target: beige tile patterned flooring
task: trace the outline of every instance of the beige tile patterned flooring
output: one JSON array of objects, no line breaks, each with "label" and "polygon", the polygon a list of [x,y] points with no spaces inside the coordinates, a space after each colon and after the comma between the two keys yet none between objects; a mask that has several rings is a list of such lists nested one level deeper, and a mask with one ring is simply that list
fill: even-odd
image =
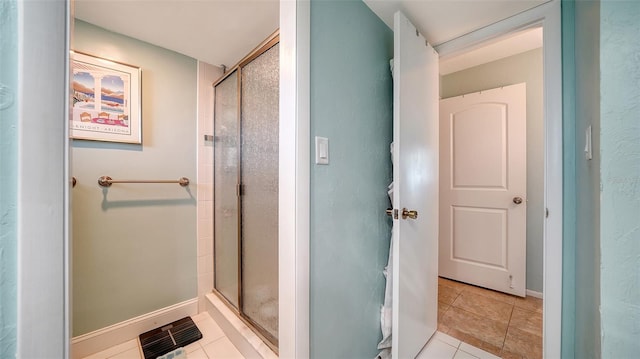
[{"label": "beige tile patterned flooring", "polygon": [[529,296],[522,298],[442,278],[439,278],[438,293],[438,330],[471,345],[503,358],[534,359],[542,358],[542,300]]},{"label": "beige tile patterned flooring", "polygon": [[[193,320],[204,336],[202,339],[189,345],[184,348],[189,359],[245,359],[242,355],[226,336],[222,330],[206,311],[192,317]],[[107,349],[84,358],[85,359],[144,359],[138,339],[137,338]]]}]

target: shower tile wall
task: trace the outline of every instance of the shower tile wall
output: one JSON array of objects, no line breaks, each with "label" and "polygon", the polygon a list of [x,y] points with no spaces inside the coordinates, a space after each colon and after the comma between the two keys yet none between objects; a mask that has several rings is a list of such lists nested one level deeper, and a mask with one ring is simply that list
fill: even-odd
[{"label": "shower tile wall", "polygon": [[222,70],[218,67],[198,61],[198,136],[197,140],[198,146],[198,189],[197,228],[197,268],[198,312],[206,311],[205,300],[205,295],[213,290],[213,142],[203,140],[205,135],[213,135],[213,90],[212,83],[222,75]]}]

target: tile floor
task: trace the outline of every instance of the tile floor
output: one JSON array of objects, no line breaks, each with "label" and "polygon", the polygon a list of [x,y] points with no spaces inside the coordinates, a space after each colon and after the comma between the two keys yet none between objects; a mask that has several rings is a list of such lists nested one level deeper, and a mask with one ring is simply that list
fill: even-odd
[{"label": "tile floor", "polygon": [[503,358],[534,359],[542,358],[542,300],[529,296],[522,298],[442,278],[439,278],[438,293],[438,331],[482,350]]},{"label": "tile floor", "polygon": [[[205,312],[194,316],[192,318],[200,330],[203,335],[202,339],[185,347],[188,359],[245,359],[242,355],[225,335],[222,330],[209,315]],[[97,353],[85,358],[86,359],[144,359],[138,340],[137,338]]]},{"label": "tile floor", "polygon": [[416,359],[498,359],[500,358],[490,353],[470,345],[439,331],[437,331],[425,347],[418,355]]},{"label": "tile floor", "polygon": [[[438,331],[416,359],[496,359],[500,357],[507,359],[535,359],[542,358],[542,300],[531,297],[521,298],[445,279],[439,277],[438,320]],[[244,359],[241,353],[237,350],[214,320],[205,312],[192,317],[203,335],[203,339],[185,347],[189,359]],[[84,359],[143,359],[138,341],[134,339],[90,356]]]}]

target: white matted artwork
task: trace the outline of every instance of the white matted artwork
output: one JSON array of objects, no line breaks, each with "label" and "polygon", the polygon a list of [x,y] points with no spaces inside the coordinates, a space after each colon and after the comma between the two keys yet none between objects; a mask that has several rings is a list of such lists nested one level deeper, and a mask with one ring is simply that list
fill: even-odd
[{"label": "white matted artwork", "polygon": [[72,117],[70,129],[72,138],[77,139],[141,144],[141,68],[117,62],[74,51],[72,55],[72,84],[73,94]]}]

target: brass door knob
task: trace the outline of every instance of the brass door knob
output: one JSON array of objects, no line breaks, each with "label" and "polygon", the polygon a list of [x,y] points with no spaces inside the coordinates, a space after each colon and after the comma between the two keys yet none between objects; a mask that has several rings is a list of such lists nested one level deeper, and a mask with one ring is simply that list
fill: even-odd
[{"label": "brass door knob", "polygon": [[513,199],[513,203],[517,204],[521,204],[523,201],[524,200],[520,197],[514,197]]},{"label": "brass door knob", "polygon": [[418,215],[418,212],[414,210],[408,210],[405,208],[403,208],[402,213],[402,217],[403,219],[407,219],[407,217],[411,219],[417,219]]}]

